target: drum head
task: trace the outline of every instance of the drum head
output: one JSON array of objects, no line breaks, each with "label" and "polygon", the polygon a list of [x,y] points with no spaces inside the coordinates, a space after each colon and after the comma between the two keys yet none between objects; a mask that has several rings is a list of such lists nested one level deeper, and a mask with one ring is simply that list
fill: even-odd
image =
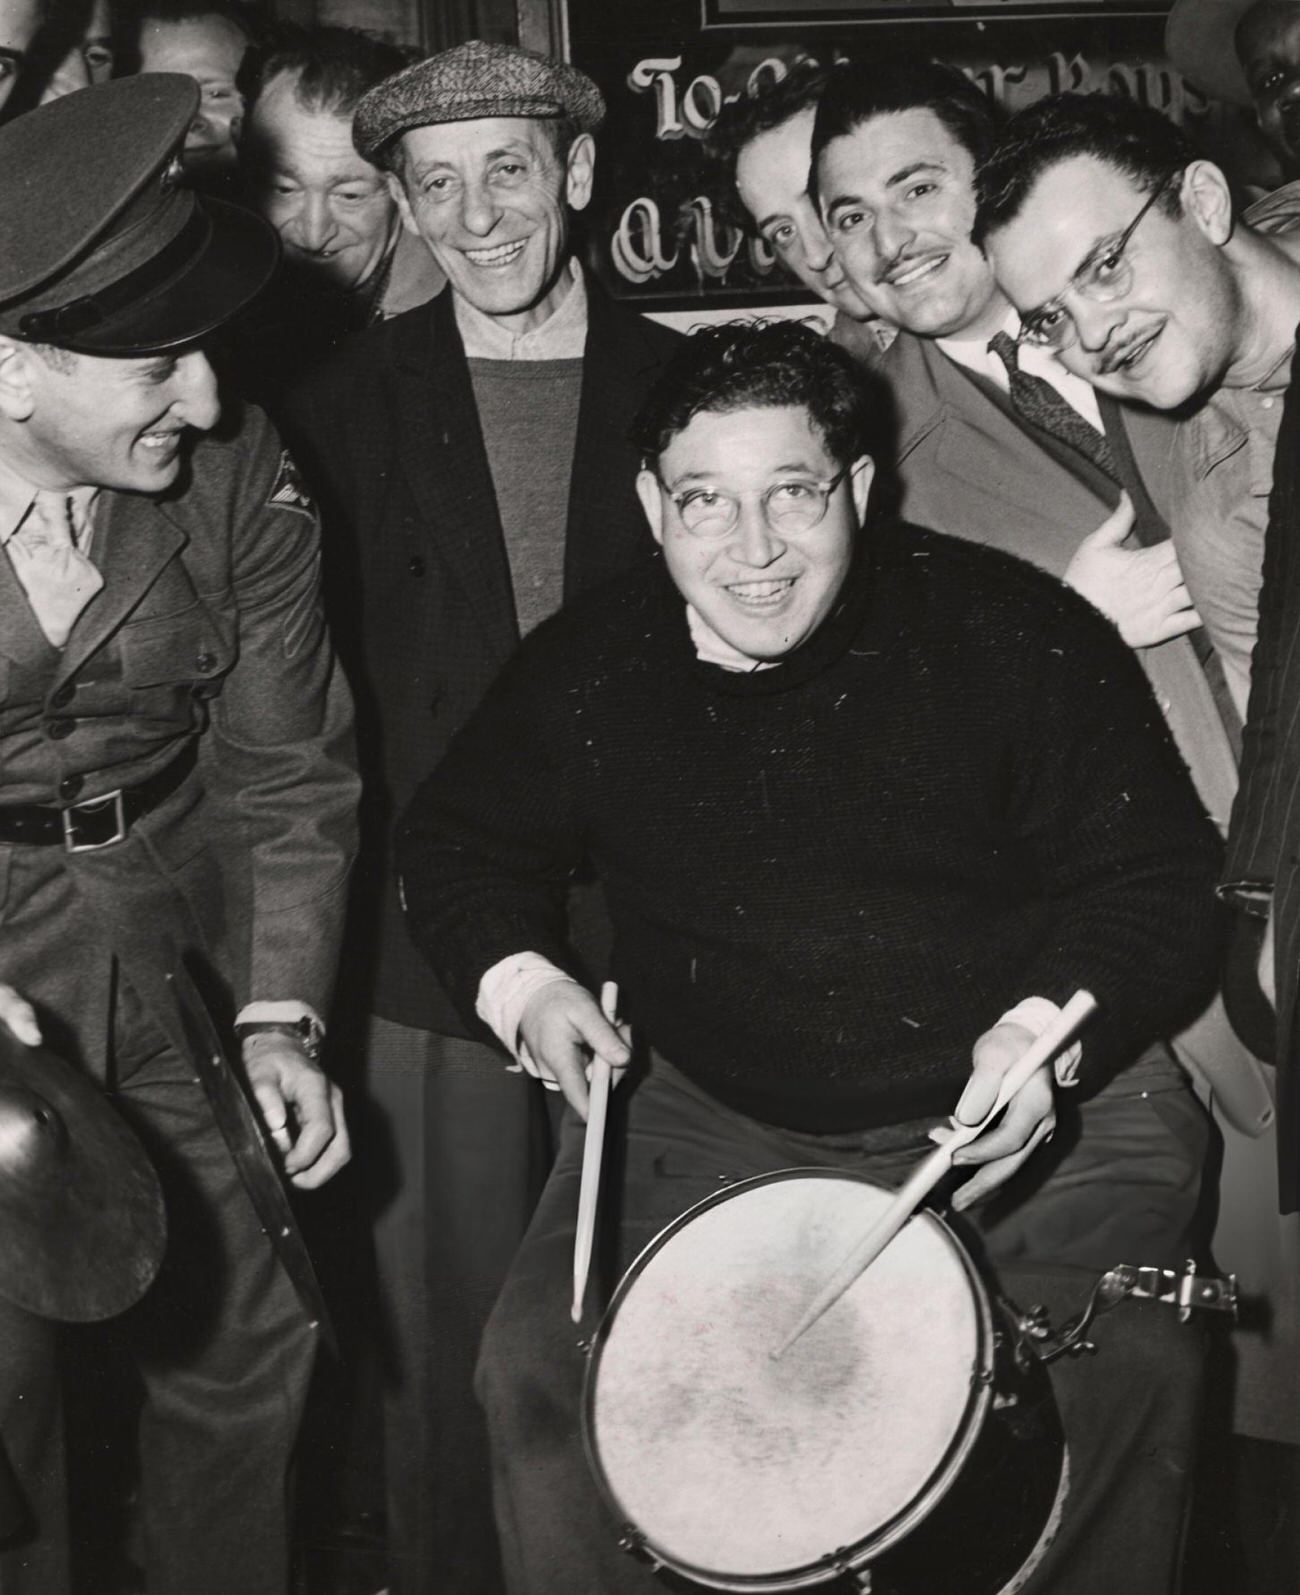
[{"label": "drum head", "polygon": [[625,1276],[600,1329],[589,1366],[584,1418],[595,1470],[620,1521],[632,1526],[655,1558],[703,1583],[730,1589],[793,1588],[827,1579],[837,1563],[858,1565],[909,1531],[942,1494],[973,1441],[988,1402],[992,1349],[987,1307],[967,1258],[945,1226],[930,1215],[919,1215],[837,1304],[777,1362],[770,1355],[819,1287],[888,1204],[891,1193],[851,1176],[819,1171],[787,1171],[742,1184],[697,1206],[654,1240]]}]

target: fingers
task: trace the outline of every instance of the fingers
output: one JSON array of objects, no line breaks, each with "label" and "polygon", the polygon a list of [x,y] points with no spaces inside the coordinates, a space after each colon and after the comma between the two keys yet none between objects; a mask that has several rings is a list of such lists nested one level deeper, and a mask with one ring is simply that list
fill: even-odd
[{"label": "fingers", "polygon": [[[299,1189],[315,1189],[329,1181],[351,1158],[350,1138],[345,1117],[342,1092],[338,1086],[328,1082],[328,1103],[332,1132],[320,1156],[300,1172],[290,1174],[291,1181]],[[289,1171],[289,1159],[284,1165]]]},{"label": "fingers", "polygon": [[288,1126],[288,1108],[275,1075],[256,1070],[250,1065],[247,1071],[250,1085],[265,1131],[282,1154],[288,1152],[292,1145],[292,1135]]},{"label": "fingers", "polygon": [[17,1040],[28,1046],[36,1046],[41,1043],[42,1037],[35,1011],[30,1004],[11,986],[0,982],[0,1021],[3,1021]]},{"label": "fingers", "polygon": [[286,1102],[292,1104],[298,1131],[284,1159],[284,1170],[291,1178],[311,1168],[334,1138],[335,1130],[329,1082],[323,1071],[308,1066],[294,1072],[284,1083]]},{"label": "fingers", "polygon": [[245,1073],[266,1132],[281,1155],[284,1173],[298,1188],[313,1189],[323,1184],[350,1160],[350,1146],[341,1093],[336,1085],[292,1043],[285,1045],[268,1044],[260,1037],[245,1044]]},{"label": "fingers", "polygon": [[1001,1022],[979,1037],[972,1050],[972,1073],[955,1111],[955,1118],[963,1125],[978,1125],[992,1110],[1004,1076],[1034,1041],[1034,1034],[1022,1025],[1010,1022]]},{"label": "fingers", "polygon": [[1175,609],[1164,619],[1154,624],[1141,640],[1132,646],[1154,646],[1190,632],[1201,626],[1202,622],[1198,612],[1192,607],[1180,607]]},{"label": "fingers", "polygon": [[1045,1066],[1018,1092],[993,1126],[973,1141],[953,1154],[954,1165],[983,1164],[1019,1151],[1031,1140],[1041,1125],[1050,1120],[1049,1129],[1054,1123],[1054,1098],[1048,1070]]},{"label": "fingers", "polygon": [[590,993],[576,982],[555,982],[540,989],[526,1006],[519,1022],[520,1057],[540,1079],[555,1081],[571,1106],[585,1121],[588,1107],[587,1069],[594,1056],[603,1059],[614,1071],[626,1068],[631,1053],[624,1033],[609,1022]]},{"label": "fingers", "polygon": [[1093,547],[1114,546],[1122,543],[1132,529],[1135,516],[1133,505],[1127,492],[1121,494],[1117,507],[1097,529],[1084,540]]},{"label": "fingers", "polygon": [[[951,1205],[956,1211],[961,1211],[988,1197],[1015,1174],[1041,1144],[1049,1138],[1054,1128],[1055,1121],[1053,1117],[1041,1122],[1026,1144],[1017,1152],[985,1164],[955,1193]],[[962,1158],[963,1154],[959,1152],[953,1162]]]}]

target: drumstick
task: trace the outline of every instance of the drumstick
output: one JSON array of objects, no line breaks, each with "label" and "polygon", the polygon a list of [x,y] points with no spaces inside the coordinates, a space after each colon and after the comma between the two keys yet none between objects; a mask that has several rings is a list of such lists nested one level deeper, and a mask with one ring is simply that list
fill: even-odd
[{"label": "drumstick", "polygon": [[1004,1075],[993,1108],[978,1125],[956,1127],[951,1137],[922,1161],[900,1189],[872,1229],[857,1244],[818,1293],[787,1337],[769,1355],[778,1360],[807,1330],[835,1304],[902,1229],[921,1202],[950,1169],[953,1153],[982,1134],[1033,1074],[1067,1044],[1081,1024],[1096,1008],[1095,998],[1081,989],[1070,998],[1058,1016]]},{"label": "drumstick", "polygon": [[[593,1058],[589,1087],[589,1100],[579,1198],[573,1267],[573,1294],[571,1317],[575,1324],[581,1321],[595,1233],[606,1113],[612,1073],[610,1064],[597,1054]],[[601,988],[601,1011],[611,1026],[616,1026],[618,991],[616,983],[607,980]]]}]

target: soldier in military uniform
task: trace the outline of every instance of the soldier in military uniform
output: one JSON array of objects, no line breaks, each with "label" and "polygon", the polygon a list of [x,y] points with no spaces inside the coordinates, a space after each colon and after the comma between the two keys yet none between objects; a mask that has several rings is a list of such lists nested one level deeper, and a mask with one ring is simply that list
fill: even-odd
[{"label": "soldier in military uniform", "polygon": [[[196,197],[174,181],[175,160],[199,97],[190,79],[154,74],[87,89],[15,119],[0,134],[0,870],[0,1016],[24,1042],[43,1037],[100,1083],[151,1151],[168,1201],[168,1250],[156,1285],[119,1326],[142,1375],[140,1538],[149,1595],[283,1595],[288,1579],[287,1474],[314,1354],[315,1329],[276,1250],[250,1197],[261,1178],[248,1142],[232,1156],[227,1080],[211,1021],[235,1029],[248,1085],[288,1180],[305,1189],[323,1184],[349,1157],[341,1100],[315,1061],[335,966],[357,799],[348,693],[333,658],[319,600],[316,515],[280,442],[257,411],[223,415],[201,341],[252,297],[275,268],[275,237],[260,219]],[[0,1315],[0,1432],[29,1508],[29,1531],[0,1548],[0,1590],[58,1595],[67,1585],[67,1534],[50,1327],[7,1307]]]}]

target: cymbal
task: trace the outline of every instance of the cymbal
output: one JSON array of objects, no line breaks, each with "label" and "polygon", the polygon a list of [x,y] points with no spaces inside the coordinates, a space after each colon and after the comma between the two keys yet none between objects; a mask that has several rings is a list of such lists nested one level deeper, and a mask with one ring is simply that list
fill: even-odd
[{"label": "cymbal", "polygon": [[37,1317],[82,1323],[115,1316],[134,1304],[153,1283],[165,1246],[165,1219],[161,1189],[141,1143],[92,1082],[46,1048],[23,1046],[0,1024],[0,1297]]}]

